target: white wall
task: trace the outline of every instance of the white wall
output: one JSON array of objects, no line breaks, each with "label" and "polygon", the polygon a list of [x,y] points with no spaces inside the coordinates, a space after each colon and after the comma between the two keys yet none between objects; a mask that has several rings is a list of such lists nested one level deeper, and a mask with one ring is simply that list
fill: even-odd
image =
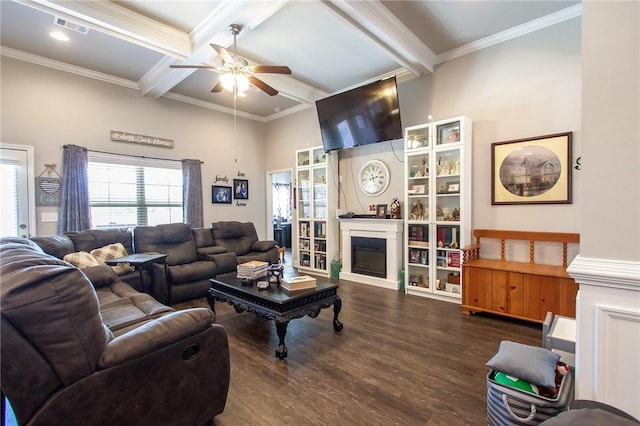
[{"label": "white wall", "polygon": [[[141,96],[137,91],[3,57],[1,81],[2,87],[1,108],[2,142],[35,146],[36,175],[43,171],[45,163],[56,163],[61,174],[63,144],[74,144],[97,150],[171,159],[193,158],[202,160],[204,212],[204,223],[207,227],[214,220],[237,220],[254,222],[260,236],[266,236],[265,203],[264,123],[238,118],[237,136],[234,132],[232,116],[165,98],[153,99]],[[227,176],[230,183],[241,171],[249,181],[249,199],[246,206],[211,204],[211,188],[216,176]],[[168,149],[109,141],[110,129],[165,138],[174,140],[174,149]],[[57,223],[41,223],[41,212],[58,210],[54,207],[37,207],[37,235],[56,234]]]},{"label": "white wall", "polygon": [[588,257],[640,261],[640,75],[639,20],[640,8],[638,2],[587,2],[584,15],[585,29],[583,36],[584,53],[582,58],[584,73],[583,92],[584,174],[581,229],[596,232],[586,232],[582,242],[582,255]]},{"label": "white wall", "polygon": [[580,285],[579,300],[577,306],[576,379],[576,398],[596,400],[615,406],[640,419],[640,174],[638,166],[640,158],[640,32],[640,2],[593,2],[583,2],[582,62],[583,66],[582,101],[584,158],[580,229],[581,235],[581,253],[567,269]]},{"label": "white wall", "polygon": [[[561,205],[491,206],[490,177],[491,143],[568,131],[574,132],[573,159],[581,155],[581,69],[580,50],[581,30],[580,17],[448,62],[438,67],[432,76],[398,82],[398,90],[403,127],[427,122],[430,114],[435,121],[466,114],[473,122],[473,227],[579,232],[581,172],[573,172],[573,204]],[[343,178],[340,207],[357,212],[366,211],[368,204],[389,203],[393,197],[404,198],[402,141],[355,148],[339,152],[339,170]],[[293,159],[295,149],[322,143],[314,107],[267,124],[267,141],[273,151],[267,157],[267,169],[278,169],[289,158]],[[383,160],[391,170],[391,183],[386,193],[374,198],[364,196],[353,180],[362,164],[373,157]]]}]

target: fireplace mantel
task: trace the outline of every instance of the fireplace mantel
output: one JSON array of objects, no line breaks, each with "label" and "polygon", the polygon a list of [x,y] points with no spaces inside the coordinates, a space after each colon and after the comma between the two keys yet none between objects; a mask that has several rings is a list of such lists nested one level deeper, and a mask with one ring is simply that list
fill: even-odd
[{"label": "fireplace mantel", "polygon": [[[389,219],[350,219],[340,219],[341,244],[342,252],[342,266],[340,274],[341,279],[397,290],[401,287],[399,277],[402,264],[403,220]],[[386,240],[387,263],[386,267],[387,275],[385,279],[361,274],[352,273],[351,254],[351,237],[379,238]]]}]

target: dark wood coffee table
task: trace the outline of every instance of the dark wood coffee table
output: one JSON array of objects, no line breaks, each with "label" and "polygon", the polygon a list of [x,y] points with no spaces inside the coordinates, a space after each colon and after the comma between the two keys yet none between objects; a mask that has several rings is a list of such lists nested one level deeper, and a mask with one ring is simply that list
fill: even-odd
[{"label": "dark wood coffee table", "polygon": [[249,284],[244,284],[236,277],[234,273],[210,279],[211,285],[207,298],[215,318],[215,302],[220,301],[232,304],[238,313],[248,311],[263,319],[274,320],[279,341],[279,345],[275,352],[276,357],[280,359],[287,357],[287,348],[285,344],[285,339],[288,323],[293,319],[300,318],[307,315],[313,318],[317,317],[322,309],[333,305],[333,327],[336,332],[343,330],[343,325],[338,318],[342,302],[337,293],[339,286],[318,280],[316,288],[291,292],[284,291],[277,283],[271,283],[268,289],[259,290],[255,283]]}]

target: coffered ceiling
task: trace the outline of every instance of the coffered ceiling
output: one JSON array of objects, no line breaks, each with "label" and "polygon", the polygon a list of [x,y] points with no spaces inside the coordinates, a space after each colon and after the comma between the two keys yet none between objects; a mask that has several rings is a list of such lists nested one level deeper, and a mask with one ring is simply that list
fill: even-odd
[{"label": "coffered ceiling", "polygon": [[[582,5],[577,1],[398,1],[358,0],[341,1],[289,0],[152,1],[148,0],[98,1],[18,1],[0,0],[2,55],[23,60],[138,90],[142,96],[157,97],[163,96],[229,113],[234,109],[234,97],[230,92],[210,93],[211,88],[219,81],[216,72],[209,70],[171,69],[172,64],[221,65],[221,59],[211,47],[210,42],[233,49],[233,38],[228,28],[231,23],[244,27],[237,38],[237,53],[251,64],[289,66],[292,75],[260,74],[260,78],[280,92],[277,96],[270,96],[255,88],[250,89],[246,97],[235,100],[238,115],[261,121],[267,121],[312,105],[318,99],[387,76],[396,75],[400,78],[418,78],[432,73],[437,65],[451,59],[580,15]],[[50,38],[49,33],[56,30],[64,32],[70,39],[66,43]],[[61,17],[68,26],[55,25]]]}]

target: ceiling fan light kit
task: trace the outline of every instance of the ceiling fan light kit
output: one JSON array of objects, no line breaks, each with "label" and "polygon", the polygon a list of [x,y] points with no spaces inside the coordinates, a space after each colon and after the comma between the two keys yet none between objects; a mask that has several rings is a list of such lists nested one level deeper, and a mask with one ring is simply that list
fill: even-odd
[{"label": "ceiling fan light kit", "polygon": [[259,65],[249,66],[248,61],[237,55],[236,35],[240,33],[242,26],[233,23],[229,28],[233,36],[234,53],[232,56],[226,48],[212,43],[211,46],[218,54],[222,60],[222,65],[218,67],[205,65],[171,65],[170,68],[185,68],[208,69],[214,70],[220,74],[219,82],[213,88],[210,92],[218,93],[224,89],[234,94],[234,97],[244,97],[251,84],[271,96],[277,95],[278,91],[252,74],[261,73],[291,74],[291,70],[286,66],[267,66]]},{"label": "ceiling fan light kit", "polygon": [[234,72],[220,75],[220,82],[223,88],[230,92],[235,93],[239,96],[243,96],[249,88],[249,80],[247,76],[241,73],[232,73]]}]

